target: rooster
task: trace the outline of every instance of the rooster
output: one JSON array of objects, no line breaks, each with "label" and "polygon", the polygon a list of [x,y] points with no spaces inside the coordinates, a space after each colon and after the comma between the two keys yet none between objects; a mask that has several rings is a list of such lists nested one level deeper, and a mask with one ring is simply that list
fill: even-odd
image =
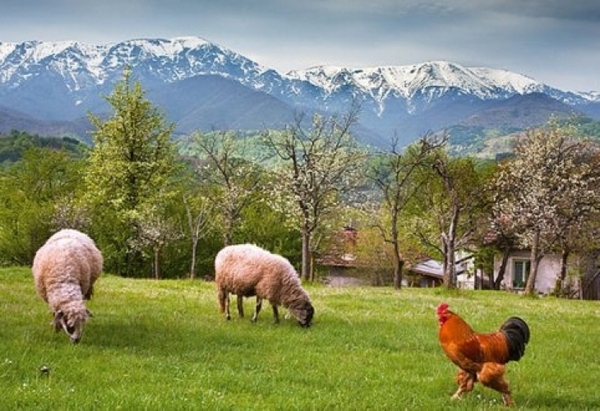
[{"label": "rooster", "polygon": [[517,361],[524,355],[525,347],[529,340],[530,333],[529,328],[525,321],[518,317],[511,317],[505,321],[497,332],[486,334],[478,334],[458,315],[448,309],[448,304],[442,302],[437,309],[437,314],[439,325],[439,339],[444,352],[451,361],[460,368],[456,380],[459,386],[452,399],[460,398],[466,392],[472,391],[475,383],[479,381],[484,385],[501,393],[504,405],[509,406],[513,404],[509,387],[507,382],[504,378],[505,364],[510,361]]}]

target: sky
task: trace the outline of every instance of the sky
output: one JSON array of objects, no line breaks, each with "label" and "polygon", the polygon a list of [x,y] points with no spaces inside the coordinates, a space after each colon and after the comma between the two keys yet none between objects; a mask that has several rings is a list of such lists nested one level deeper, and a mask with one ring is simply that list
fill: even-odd
[{"label": "sky", "polygon": [[332,65],[351,68],[404,65],[443,60],[467,66],[481,66],[512,71],[565,91],[600,91],[600,1],[594,0],[317,0],[0,0],[0,42],[47,41],[76,41],[96,45],[103,45],[132,39],[197,36],[235,52],[282,73],[322,65]]}]

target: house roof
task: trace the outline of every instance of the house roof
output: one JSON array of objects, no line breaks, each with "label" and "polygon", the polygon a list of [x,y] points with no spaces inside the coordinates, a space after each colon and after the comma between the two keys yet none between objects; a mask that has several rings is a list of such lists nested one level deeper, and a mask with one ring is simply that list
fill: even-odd
[{"label": "house roof", "polygon": [[[427,259],[410,267],[409,270],[418,274],[431,277],[443,279],[443,266],[442,262],[432,259]],[[465,263],[466,259],[463,259],[456,263],[456,271],[458,275],[466,271],[466,267]]]},{"label": "house roof", "polygon": [[438,261],[431,259],[423,261],[410,267],[410,271],[423,275],[438,278],[443,278],[443,268],[442,264]]}]

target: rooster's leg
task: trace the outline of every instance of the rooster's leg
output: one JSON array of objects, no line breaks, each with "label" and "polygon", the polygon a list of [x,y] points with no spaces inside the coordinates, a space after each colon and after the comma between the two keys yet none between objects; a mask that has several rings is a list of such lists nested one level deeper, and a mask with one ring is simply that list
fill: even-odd
[{"label": "rooster's leg", "polygon": [[505,366],[500,364],[492,363],[485,363],[481,371],[478,375],[479,380],[483,385],[493,389],[501,393],[504,405],[509,406],[513,405],[510,390],[508,383],[504,378]]},{"label": "rooster's leg", "polygon": [[476,376],[466,371],[461,369],[458,373],[456,377],[456,381],[460,387],[458,389],[452,397],[452,399],[458,399],[462,397],[463,393],[472,391],[474,387],[474,383],[476,382]]}]

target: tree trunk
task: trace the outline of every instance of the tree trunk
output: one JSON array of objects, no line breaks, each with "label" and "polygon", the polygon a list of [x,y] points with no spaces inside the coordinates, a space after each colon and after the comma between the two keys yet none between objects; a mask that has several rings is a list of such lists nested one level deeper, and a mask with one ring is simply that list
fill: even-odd
[{"label": "tree trunk", "polygon": [[399,290],[401,289],[403,280],[403,272],[404,260],[400,259],[397,262],[397,264],[394,269],[395,270],[394,283],[394,287]]},{"label": "tree trunk", "polygon": [[233,227],[233,223],[228,219],[227,218],[225,223],[224,242],[224,246],[228,246],[232,244],[233,238],[233,233],[232,235]]},{"label": "tree trunk", "polygon": [[394,277],[393,275],[394,283],[394,289],[400,290],[402,286],[402,273],[404,262],[401,258],[399,251],[398,242],[394,240],[393,244],[394,248]]},{"label": "tree trunk", "polygon": [[192,252],[190,270],[190,274],[189,272],[190,279],[195,279],[196,275],[195,273],[196,267],[195,269],[196,264],[197,254],[197,248],[198,238],[197,236],[193,236],[192,243]]},{"label": "tree trunk", "polygon": [[306,228],[302,232],[302,250],[301,273],[301,278],[308,280],[310,279],[310,268],[311,264],[310,263],[311,259],[310,244],[310,234]]},{"label": "tree trunk", "polygon": [[153,263],[154,269],[154,279],[158,280],[159,278],[160,280],[160,265],[159,261],[160,249],[159,247],[155,247],[154,250],[154,265]]},{"label": "tree trunk", "polygon": [[457,284],[456,266],[455,255],[454,239],[447,236],[443,236],[442,240],[443,246],[443,281],[445,288],[456,288]]},{"label": "tree trunk", "polygon": [[444,274],[444,278],[447,283],[447,288],[457,288],[457,281],[456,266],[454,246],[450,244],[447,249],[447,268],[446,266],[447,273]]},{"label": "tree trunk", "polygon": [[555,288],[554,293],[555,295],[560,297],[562,296],[566,296],[564,288],[565,286],[565,282],[567,270],[567,263],[569,254],[570,254],[568,250],[563,249],[561,253],[561,262],[559,275],[557,279]]},{"label": "tree trunk", "polygon": [[448,252],[447,239],[445,233],[442,233],[441,239],[442,247],[442,257],[443,259],[442,264],[443,284],[446,289],[451,288],[451,285],[449,269]]},{"label": "tree trunk", "polygon": [[448,228],[448,232],[443,234],[442,238],[444,255],[444,285],[448,288],[456,288],[457,284],[456,262],[455,260],[456,234],[460,213],[460,208],[455,199],[453,199],[452,213],[452,217]]},{"label": "tree trunk", "polygon": [[531,262],[530,272],[529,276],[527,280],[526,286],[524,291],[525,295],[534,295],[536,291],[535,287],[537,276],[540,259],[543,257],[540,253],[539,248],[539,242],[540,234],[538,230],[534,235],[532,245],[530,258]]},{"label": "tree trunk", "polygon": [[503,254],[501,264],[499,268],[498,274],[496,278],[492,280],[493,287],[495,290],[499,290],[500,288],[501,283],[504,279],[509,258],[511,247],[507,247],[503,250]]}]

